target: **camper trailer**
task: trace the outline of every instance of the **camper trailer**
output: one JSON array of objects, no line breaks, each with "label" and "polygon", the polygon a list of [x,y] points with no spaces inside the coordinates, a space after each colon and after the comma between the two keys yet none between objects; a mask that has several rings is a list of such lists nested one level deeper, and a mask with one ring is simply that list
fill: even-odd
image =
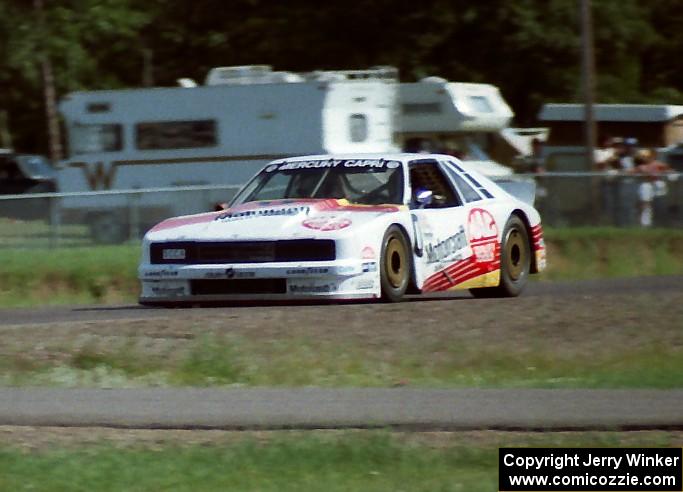
[{"label": "camper trailer", "polygon": [[59,107],[67,130],[68,157],[59,163],[57,177],[60,192],[111,191],[93,196],[64,197],[61,204],[63,221],[88,223],[96,240],[104,242],[120,241],[129,235],[130,199],[113,191],[177,187],[233,186],[233,190],[205,190],[182,194],[144,193],[135,200],[136,213],[144,210],[141,229],[165,217],[208,210],[217,202],[224,202],[268,161],[295,155],[335,153],[396,152],[409,146],[415,139],[459,145],[471,160],[479,161],[482,172],[492,175],[510,174],[510,170],[491,161],[485,153],[488,135],[506,127],[513,114],[495,87],[484,84],[460,84],[432,78],[410,84],[399,84],[397,70],[389,66],[365,70],[298,73],[273,71],[270,66],[214,67],[200,86],[189,79],[179,79],[179,87],[75,92],[62,99]]}]

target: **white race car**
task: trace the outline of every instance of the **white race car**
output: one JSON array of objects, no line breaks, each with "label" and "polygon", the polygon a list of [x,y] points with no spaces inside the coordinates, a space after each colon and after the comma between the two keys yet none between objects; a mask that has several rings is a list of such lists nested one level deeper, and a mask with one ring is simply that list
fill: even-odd
[{"label": "white race car", "polygon": [[446,155],[416,154],[391,155],[327,155],[296,157],[272,162],[243,187],[226,210],[165,220],[150,230],[143,240],[143,258],[138,270],[142,285],[141,304],[162,304],[249,299],[263,300],[380,298],[397,302],[407,293],[432,292],[468,289],[476,296],[516,296],[523,290],[529,275],[545,269],[545,248],[539,214],[532,205],[514,196],[461,161]]}]

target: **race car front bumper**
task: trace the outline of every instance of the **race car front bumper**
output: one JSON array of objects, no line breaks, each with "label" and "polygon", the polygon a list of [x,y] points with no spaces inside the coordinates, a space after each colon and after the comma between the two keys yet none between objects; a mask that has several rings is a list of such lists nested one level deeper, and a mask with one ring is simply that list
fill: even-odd
[{"label": "race car front bumper", "polygon": [[340,260],[327,262],[246,264],[174,265],[162,265],[142,264],[138,270],[141,286],[140,302],[144,304],[205,301],[315,299],[325,298],[334,299],[351,299],[376,298],[380,296],[380,282],[377,262],[372,260]]}]

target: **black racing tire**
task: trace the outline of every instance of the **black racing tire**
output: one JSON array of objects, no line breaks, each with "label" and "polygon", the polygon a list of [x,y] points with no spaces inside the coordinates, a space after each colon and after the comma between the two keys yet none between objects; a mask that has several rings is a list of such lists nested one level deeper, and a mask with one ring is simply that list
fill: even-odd
[{"label": "black racing tire", "polygon": [[512,215],[508,220],[503,231],[500,258],[500,283],[497,287],[470,289],[471,294],[476,298],[491,297],[515,297],[521,294],[527,284],[531,267],[531,250],[528,231],[523,221],[517,215]]},{"label": "black racing tire", "polygon": [[478,298],[489,298],[502,297],[500,293],[499,287],[486,287],[484,288],[473,288],[469,290],[473,297]]},{"label": "black racing tire", "polygon": [[402,230],[398,226],[392,225],[386,232],[383,238],[380,263],[380,276],[382,300],[386,302],[397,302],[401,300],[409,286],[411,278],[412,266],[412,255],[409,242]]},{"label": "black racing tire", "polygon": [[168,302],[150,301],[140,301],[139,299],[138,304],[141,306],[151,308],[160,308],[171,309],[186,308],[191,305],[187,303]]}]

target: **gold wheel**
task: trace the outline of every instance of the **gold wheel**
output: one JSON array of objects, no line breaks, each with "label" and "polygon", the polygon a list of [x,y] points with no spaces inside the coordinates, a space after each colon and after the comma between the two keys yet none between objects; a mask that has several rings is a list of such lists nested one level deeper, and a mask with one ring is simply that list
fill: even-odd
[{"label": "gold wheel", "polygon": [[524,274],[528,260],[525,256],[528,249],[525,243],[526,239],[522,233],[515,227],[509,229],[508,233],[504,241],[505,254],[503,255],[506,270],[513,281],[518,280]]},{"label": "gold wheel", "polygon": [[383,245],[380,263],[380,275],[382,299],[389,302],[396,302],[401,300],[407,289],[409,284],[412,270],[412,258],[410,254],[410,244],[404,233],[399,227],[394,225],[387,230],[382,243]]},{"label": "gold wheel", "polygon": [[387,279],[393,288],[399,288],[404,284],[406,275],[406,253],[402,242],[397,237],[391,236],[387,244],[385,258],[385,270],[387,274]]}]

